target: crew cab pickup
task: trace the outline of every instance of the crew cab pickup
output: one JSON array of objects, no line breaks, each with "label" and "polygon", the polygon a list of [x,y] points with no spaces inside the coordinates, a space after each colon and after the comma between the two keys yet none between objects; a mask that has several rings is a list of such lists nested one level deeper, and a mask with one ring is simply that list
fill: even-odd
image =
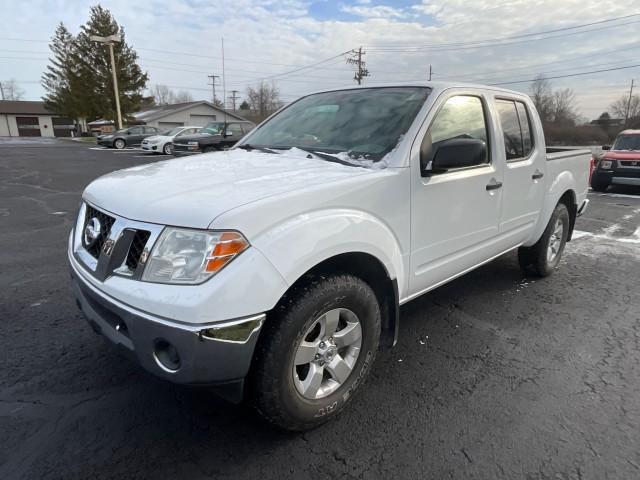
[{"label": "crew cab pickup", "polygon": [[174,141],[173,152],[174,156],[179,156],[190,155],[228,149],[237,143],[241,138],[252,130],[256,126],[252,123],[247,121],[235,121],[231,122],[211,122],[201,129],[198,133],[191,135],[185,135]]},{"label": "crew cab pickup", "polygon": [[399,306],[515,248],[521,265],[530,275],[549,276],[558,265],[566,242],[570,240],[576,218],[587,205],[589,150],[546,151],[541,123],[531,100],[521,93],[490,87],[448,83],[425,83],[337,89],[307,95],[274,114],[230,150],[134,167],[103,176],[86,187],[77,221],[69,237],[68,252],[76,300],[93,328],[119,346],[149,372],[176,383],[213,386],[229,400],[250,400],[261,415],[280,428],[298,430],[310,429],[335,416],[349,403],[373,367],[377,350],[394,345],[400,328]]},{"label": "crew cab pickup", "polygon": [[591,186],[596,191],[603,192],[611,185],[625,185],[640,186],[640,130],[624,130],[617,137],[613,146],[603,146],[604,153],[597,163],[591,179]]}]

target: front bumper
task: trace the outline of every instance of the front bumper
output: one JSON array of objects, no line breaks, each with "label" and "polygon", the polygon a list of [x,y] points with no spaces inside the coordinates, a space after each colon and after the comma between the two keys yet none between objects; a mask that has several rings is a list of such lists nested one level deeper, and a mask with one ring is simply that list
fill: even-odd
[{"label": "front bumper", "polygon": [[[84,280],[81,272],[71,262],[71,274],[74,294],[79,307],[94,330],[109,340],[128,356],[136,361],[146,370],[160,377],[176,383],[185,384],[218,386],[222,384],[241,386],[243,379],[248,373],[259,333],[266,315],[262,314],[244,318],[207,324],[193,324],[181,323],[152,315],[129,306],[101,292]],[[241,389],[233,388],[227,398],[237,401],[241,399]],[[179,355],[176,361],[174,351]],[[175,350],[168,350],[169,345]]]},{"label": "front bumper", "polygon": [[113,140],[101,140],[97,141],[97,143],[98,145],[111,148],[112,146],[113,148]]},{"label": "front bumper", "polygon": [[596,169],[593,173],[592,179],[610,185],[625,185],[640,186],[640,167],[615,167],[609,170]]},{"label": "front bumper", "polygon": [[141,145],[141,149],[145,151],[158,151],[158,144],[148,144],[142,143]]}]

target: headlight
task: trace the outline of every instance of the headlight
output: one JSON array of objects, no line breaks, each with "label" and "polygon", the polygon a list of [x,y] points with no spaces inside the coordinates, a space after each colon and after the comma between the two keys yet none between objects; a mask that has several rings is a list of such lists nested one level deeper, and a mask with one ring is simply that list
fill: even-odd
[{"label": "headlight", "polygon": [[610,160],[601,160],[599,165],[601,169],[610,169],[612,165],[612,161]]},{"label": "headlight", "polygon": [[159,283],[176,284],[198,284],[204,282],[222,269],[238,255],[249,247],[249,243],[240,232],[228,231],[216,231],[194,230],[166,227],[153,248],[142,277],[143,281]]}]

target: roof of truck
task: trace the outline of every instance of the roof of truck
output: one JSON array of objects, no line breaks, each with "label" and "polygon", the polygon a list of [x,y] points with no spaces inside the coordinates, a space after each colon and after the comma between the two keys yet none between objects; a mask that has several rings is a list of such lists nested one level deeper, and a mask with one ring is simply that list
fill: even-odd
[{"label": "roof of truck", "polygon": [[496,91],[514,95],[528,96],[525,93],[492,85],[487,85],[450,81],[430,81],[414,82],[396,82],[378,83],[374,85],[347,85],[340,87],[319,90],[311,93],[318,93],[354,89],[397,87],[428,87],[440,91],[452,88],[460,88],[479,89]]}]

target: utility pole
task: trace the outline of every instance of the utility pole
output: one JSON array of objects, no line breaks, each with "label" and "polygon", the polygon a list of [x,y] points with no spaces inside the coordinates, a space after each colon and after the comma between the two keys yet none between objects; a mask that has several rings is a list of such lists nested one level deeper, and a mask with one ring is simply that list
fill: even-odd
[{"label": "utility pole", "polygon": [[232,90],[230,97],[229,95],[229,100],[231,100],[234,113],[236,110],[236,102],[239,97],[237,94],[240,92],[237,90]]},{"label": "utility pole", "polygon": [[430,63],[429,68],[429,81],[433,80],[432,79],[432,66]]},{"label": "utility pole", "polygon": [[[12,136],[9,122],[8,118],[8,114],[5,114],[5,118],[7,129],[8,134],[10,137]],[[0,82],[0,96],[2,100],[5,100],[4,92],[4,88],[3,87],[2,82]]]},{"label": "utility pole", "polygon": [[365,67],[367,63],[362,60],[362,56],[367,52],[363,52],[362,47],[357,50],[353,50],[350,52],[353,56],[350,58],[346,58],[346,63],[356,65],[357,70],[354,76],[354,80],[360,85],[361,85],[363,79],[371,74],[369,72]]},{"label": "utility pole", "polygon": [[213,103],[215,106],[216,102],[216,96],[215,89],[216,79],[219,78],[220,78],[220,76],[211,74],[213,75],[208,75],[208,78],[211,79],[212,93]]},{"label": "utility pole", "polygon": [[630,111],[630,107],[632,99],[633,92],[634,86],[634,80],[632,79],[629,93],[629,97],[625,116],[624,127],[626,130],[629,115]]},{"label": "utility pole", "polygon": [[94,35],[90,36],[90,40],[100,43],[105,44],[109,46],[112,73],[117,115],[117,121],[118,129],[122,129],[122,120],[117,79],[113,47],[114,43],[118,43],[121,42],[121,38],[120,33],[105,37]]}]

